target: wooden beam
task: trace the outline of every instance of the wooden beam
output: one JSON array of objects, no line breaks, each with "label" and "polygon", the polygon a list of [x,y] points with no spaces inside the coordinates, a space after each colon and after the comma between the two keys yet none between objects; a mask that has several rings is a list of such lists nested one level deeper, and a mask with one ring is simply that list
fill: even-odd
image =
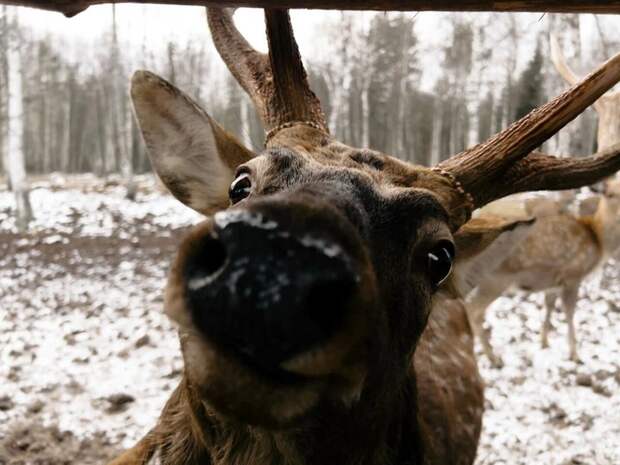
[{"label": "wooden beam", "polygon": [[199,1],[167,0],[131,0],[127,1],[83,0],[72,1],[66,0],[0,0],[0,3],[37,8],[60,12],[71,17],[92,5],[108,3],[144,3],[236,7],[286,8],[354,10],[371,10],[382,11],[386,10],[407,11],[475,11],[516,12],[551,12],[576,13],[620,14],[620,1],[614,0],[460,0],[211,0]]}]

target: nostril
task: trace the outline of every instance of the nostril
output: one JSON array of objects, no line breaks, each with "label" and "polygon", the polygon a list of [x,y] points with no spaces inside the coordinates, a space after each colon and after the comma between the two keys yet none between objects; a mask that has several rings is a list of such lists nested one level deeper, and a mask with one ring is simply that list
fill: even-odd
[{"label": "nostril", "polygon": [[355,283],[353,279],[348,278],[336,278],[315,283],[308,292],[305,304],[305,313],[317,326],[324,336],[329,336],[339,329],[346,313],[346,308],[354,292]]},{"label": "nostril", "polygon": [[201,240],[196,246],[191,258],[188,262],[186,267],[186,271],[188,279],[187,283],[189,290],[196,290],[201,288],[213,281],[213,280],[223,268],[227,259],[227,253],[223,243],[213,234]]}]

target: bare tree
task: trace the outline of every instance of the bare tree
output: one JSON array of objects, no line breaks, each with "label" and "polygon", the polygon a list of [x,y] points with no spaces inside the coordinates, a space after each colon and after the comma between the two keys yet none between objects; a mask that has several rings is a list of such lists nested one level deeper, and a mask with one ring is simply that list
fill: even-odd
[{"label": "bare tree", "polygon": [[122,106],[122,101],[125,97],[122,93],[122,86],[121,82],[123,74],[120,61],[116,14],[116,5],[112,4],[112,43],[111,54],[112,76],[112,114],[113,142],[116,157],[119,162],[121,174],[126,188],[126,197],[129,199],[135,199],[136,187],[133,178],[133,165],[131,160],[131,156],[126,143],[127,134],[126,133],[126,113]]},{"label": "bare tree", "polygon": [[[25,162],[23,146],[23,99],[21,58],[19,52],[18,27],[18,13],[16,8],[12,7],[7,50],[8,84],[7,120],[7,144],[6,153],[7,171],[11,188],[15,196],[17,226],[20,231],[26,230],[32,218],[32,212],[29,194],[29,186],[26,177]],[[4,6],[2,14],[7,15],[8,9]]]}]

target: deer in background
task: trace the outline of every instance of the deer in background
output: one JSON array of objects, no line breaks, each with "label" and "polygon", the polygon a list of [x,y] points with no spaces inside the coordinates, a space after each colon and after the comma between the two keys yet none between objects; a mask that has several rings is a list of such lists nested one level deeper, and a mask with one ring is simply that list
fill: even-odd
[{"label": "deer in background", "polygon": [[572,188],[592,183],[620,169],[620,152],[571,161],[531,152],[620,79],[620,55],[616,56],[576,86],[487,141],[430,168],[409,164],[375,151],[349,147],[331,138],[319,101],[309,87],[286,10],[265,10],[269,54],[254,51],[235,27],[230,11],[208,8],[208,21],[216,48],[234,76],[253,99],[267,131],[265,149],[257,154],[245,148],[183,92],[148,71],[135,72],[131,92],[134,108],[154,169],[175,197],[207,217],[183,241],[168,277],[164,310],[178,325],[184,365],[183,379],[164,408],[158,423],[136,446],[114,461],[114,465],[162,464],[167,465],[472,464],[475,456],[482,412],[482,388],[475,366],[470,329],[463,309],[451,293],[450,272],[458,249],[457,269],[480,270],[497,240],[530,224],[510,222],[486,235],[467,235],[470,212],[495,199],[520,191]]},{"label": "deer in background", "polygon": [[[551,328],[551,316],[559,296],[568,325],[568,343],[570,360],[579,361],[574,323],[574,315],[581,282],[620,248],[620,181],[608,181],[593,216],[575,216],[571,214],[551,211],[547,215],[535,210],[537,221],[528,234],[505,258],[492,275],[481,279],[475,289],[466,299],[467,310],[474,333],[481,343],[484,352],[494,367],[502,367],[502,359],[494,352],[483,326],[487,308],[508,289],[512,287],[529,292],[545,291],[545,316],[541,334],[542,348],[548,347],[548,334]],[[499,217],[483,211],[476,220],[493,224]],[[620,150],[618,143],[611,151]]]},{"label": "deer in background", "polygon": [[[620,143],[620,91],[608,91],[592,105],[598,117],[597,146],[599,151],[606,149]],[[577,74],[572,70],[568,64],[556,37],[552,34],[550,35],[551,57],[552,62],[558,72],[569,85],[574,85],[578,80]],[[593,196],[581,200],[579,204],[579,212],[583,215],[590,215],[595,212],[598,202],[599,196]],[[565,212],[569,210],[565,203],[574,200],[574,196],[568,195],[558,205],[558,211]]]},{"label": "deer in background", "polygon": [[[473,329],[492,365],[497,368],[502,367],[502,361],[492,348],[489,335],[483,328],[487,307],[511,287],[534,292],[545,291],[545,315],[541,335],[542,348],[548,347],[548,334],[551,328],[551,317],[557,301],[560,297],[568,325],[568,339],[570,360],[579,360],[574,324],[574,314],[580,285],[582,281],[620,248],[620,181],[608,181],[602,194],[582,200],[579,216],[572,215],[564,202],[574,200],[574,195],[562,200],[541,197],[524,200],[524,207],[527,215],[539,218],[529,238],[513,251],[492,279],[483,280],[480,286],[467,300],[467,307]],[[615,151],[620,147],[620,92],[607,92],[593,104],[599,118],[597,141],[599,150]],[[558,72],[571,86],[578,82],[576,75],[568,66],[556,38],[552,34],[550,38],[552,60]],[[486,219],[492,223],[501,207],[494,207],[491,214],[482,213],[481,219]]]}]

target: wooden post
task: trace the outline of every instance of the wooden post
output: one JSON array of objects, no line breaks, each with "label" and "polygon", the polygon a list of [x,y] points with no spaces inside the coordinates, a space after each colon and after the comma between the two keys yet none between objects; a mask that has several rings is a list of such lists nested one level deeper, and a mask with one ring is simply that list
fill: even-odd
[{"label": "wooden post", "polygon": [[79,0],[75,1],[65,0],[0,0],[0,3],[44,9],[60,12],[68,16],[73,16],[93,5],[107,3],[146,3],[232,7],[289,8],[319,9],[356,10],[371,10],[382,11],[386,10],[409,11],[486,11],[509,12],[552,12],[577,13],[620,14],[620,2],[600,0],[208,0],[204,1],[160,0],[133,0],[126,2],[113,2],[102,0]]}]

